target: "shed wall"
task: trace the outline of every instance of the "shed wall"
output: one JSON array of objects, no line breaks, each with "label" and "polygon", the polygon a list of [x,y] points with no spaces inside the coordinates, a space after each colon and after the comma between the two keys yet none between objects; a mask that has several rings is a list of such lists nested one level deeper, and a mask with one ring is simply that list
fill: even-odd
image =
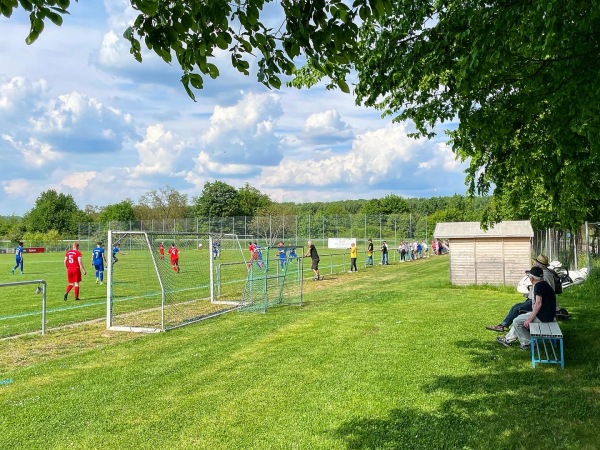
[{"label": "shed wall", "polygon": [[516,285],[523,275],[525,270],[531,266],[531,245],[529,237],[497,238],[468,238],[462,239],[458,238],[450,239],[450,254],[451,258],[450,265],[451,283],[458,285],[478,284],[509,285]]}]

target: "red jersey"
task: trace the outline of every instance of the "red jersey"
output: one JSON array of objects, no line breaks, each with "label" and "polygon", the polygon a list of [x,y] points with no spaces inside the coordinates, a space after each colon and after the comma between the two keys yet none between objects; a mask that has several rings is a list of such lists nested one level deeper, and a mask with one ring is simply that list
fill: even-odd
[{"label": "red jersey", "polygon": [[177,247],[171,247],[169,250],[170,258],[172,261],[177,260],[178,260],[178,255],[179,251]]},{"label": "red jersey", "polygon": [[69,269],[79,269],[80,267],[79,262],[79,258],[83,257],[82,256],[82,254],[79,250],[71,249],[66,252],[65,259],[65,266]]},{"label": "red jersey", "polygon": [[159,249],[160,254],[163,255],[164,255],[164,245],[162,244],[160,244]]}]

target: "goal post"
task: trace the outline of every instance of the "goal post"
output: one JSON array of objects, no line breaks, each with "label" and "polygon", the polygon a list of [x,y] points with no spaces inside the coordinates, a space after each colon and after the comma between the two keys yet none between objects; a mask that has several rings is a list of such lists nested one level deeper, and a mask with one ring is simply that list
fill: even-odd
[{"label": "goal post", "polygon": [[242,311],[258,311],[265,312],[270,307],[277,305],[302,305],[303,265],[303,258],[298,256],[298,250],[303,256],[303,247],[268,246],[264,249],[259,248],[249,262],[246,284],[244,290]]},{"label": "goal post", "polygon": [[[108,264],[107,283],[107,328],[113,330],[148,332],[164,331],[225,313],[239,308],[242,303],[242,293],[245,276],[240,277],[238,271],[228,271],[226,281],[217,272],[219,265],[245,266],[243,249],[237,235],[178,232],[163,232],[119,231],[110,230],[108,239],[107,258]],[[119,252],[112,257],[114,247],[118,244]]]}]

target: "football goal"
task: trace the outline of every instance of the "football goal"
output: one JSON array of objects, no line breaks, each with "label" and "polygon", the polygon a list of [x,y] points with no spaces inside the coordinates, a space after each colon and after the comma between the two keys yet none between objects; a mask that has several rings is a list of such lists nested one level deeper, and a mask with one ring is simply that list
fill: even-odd
[{"label": "football goal", "polygon": [[[238,266],[245,267],[245,257],[238,236],[231,234],[211,234],[120,231],[111,230],[108,234],[107,261],[107,328],[113,330],[148,332],[157,332],[171,329],[238,309],[242,304],[243,291],[246,279],[246,270],[232,269]],[[226,265],[228,269],[219,271],[219,265]]]},{"label": "football goal", "polygon": [[243,294],[243,304],[241,310],[246,311],[256,311],[265,312],[270,307],[277,305],[302,305],[303,259],[298,255],[303,255],[303,247],[290,247],[269,246],[264,249],[259,247],[252,250],[250,259],[247,264],[247,279]]}]

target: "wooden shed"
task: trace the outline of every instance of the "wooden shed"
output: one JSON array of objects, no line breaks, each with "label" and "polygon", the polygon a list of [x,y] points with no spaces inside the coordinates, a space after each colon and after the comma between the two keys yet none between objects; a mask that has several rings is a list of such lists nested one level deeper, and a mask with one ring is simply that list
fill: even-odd
[{"label": "wooden shed", "polygon": [[469,222],[437,223],[433,237],[442,240],[448,240],[450,251],[450,282],[457,285],[482,284],[505,285],[516,285],[524,275],[524,271],[531,267],[533,230],[529,221],[504,221],[487,230],[482,230],[479,222]]}]

